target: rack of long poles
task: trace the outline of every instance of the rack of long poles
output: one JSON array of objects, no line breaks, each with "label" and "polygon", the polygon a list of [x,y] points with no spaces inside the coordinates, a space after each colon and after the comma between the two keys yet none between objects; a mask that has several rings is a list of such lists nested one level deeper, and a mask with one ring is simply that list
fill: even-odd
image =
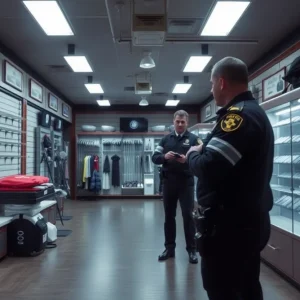
[{"label": "rack of long poles", "polygon": [[123,172],[124,176],[123,181],[123,187],[142,187],[143,185],[143,139],[123,139],[124,164],[124,168]]}]

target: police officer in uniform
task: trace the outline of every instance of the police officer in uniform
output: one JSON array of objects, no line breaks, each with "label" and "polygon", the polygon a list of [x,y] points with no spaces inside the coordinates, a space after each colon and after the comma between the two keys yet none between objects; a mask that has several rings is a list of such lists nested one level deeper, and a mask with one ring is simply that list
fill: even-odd
[{"label": "police officer in uniform", "polygon": [[185,156],[190,147],[195,145],[199,145],[200,141],[197,136],[187,131],[188,121],[188,113],[182,110],[175,112],[173,121],[175,130],[171,133],[162,138],[153,155],[152,160],[154,164],[163,165],[162,171],[163,189],[163,197],[165,216],[164,230],[165,234],[165,251],[159,257],[159,262],[175,256],[176,223],[175,218],[178,199],[180,203],[183,217],[186,247],[189,257],[189,262],[194,264],[198,262],[196,251],[194,235],[195,235],[195,229],[192,214],[194,206],[194,178],[188,167]]},{"label": "police officer in uniform", "polygon": [[201,146],[191,147],[186,156],[191,171],[198,178],[197,191],[197,199],[200,206],[197,222],[197,247],[202,258],[202,270],[203,284],[208,294],[210,300],[263,300],[263,295],[259,279],[260,271],[260,253],[267,243],[270,233],[270,223],[269,212],[273,205],[273,200],[270,182],[272,175],[274,148],[274,139],[272,127],[266,114],[248,90],[248,74],[247,67],[241,60],[231,57],[227,57],[216,63],[212,70],[212,92],[217,105],[222,107],[217,113],[217,122],[211,134]]}]

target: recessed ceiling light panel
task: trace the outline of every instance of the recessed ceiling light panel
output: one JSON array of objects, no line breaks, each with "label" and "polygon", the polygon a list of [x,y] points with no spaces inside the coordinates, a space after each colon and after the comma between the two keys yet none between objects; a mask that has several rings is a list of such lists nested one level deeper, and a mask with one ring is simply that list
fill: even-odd
[{"label": "recessed ceiling light panel", "polygon": [[191,56],[184,69],[183,72],[191,72],[189,73],[196,72],[202,72],[212,58],[211,56]]},{"label": "recessed ceiling light panel", "polygon": [[67,20],[57,2],[58,1],[23,1],[24,4],[35,19],[44,31],[48,36],[70,36],[74,35],[74,34]]},{"label": "recessed ceiling light panel", "polygon": [[191,84],[186,83],[182,84],[176,84],[174,88],[172,93],[177,94],[183,94],[187,93],[190,88],[193,85]]},{"label": "recessed ceiling light panel", "polygon": [[237,23],[251,2],[247,1],[218,1],[215,6],[210,15],[201,33],[201,36],[228,36],[233,28]]}]

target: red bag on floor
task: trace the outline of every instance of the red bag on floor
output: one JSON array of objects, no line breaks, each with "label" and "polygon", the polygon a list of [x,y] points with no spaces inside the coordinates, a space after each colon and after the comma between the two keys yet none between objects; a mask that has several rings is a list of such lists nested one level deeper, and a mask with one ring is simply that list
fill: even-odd
[{"label": "red bag on floor", "polygon": [[44,183],[48,183],[50,178],[42,176],[21,175],[11,175],[13,176],[8,176],[1,178],[0,179],[0,188],[21,189],[27,188],[31,188],[42,184]]}]

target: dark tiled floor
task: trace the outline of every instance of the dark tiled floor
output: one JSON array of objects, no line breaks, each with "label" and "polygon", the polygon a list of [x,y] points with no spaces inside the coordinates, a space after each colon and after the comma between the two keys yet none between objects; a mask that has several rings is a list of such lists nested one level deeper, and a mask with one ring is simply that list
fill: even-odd
[{"label": "dark tiled floor", "polygon": [[[126,300],[180,300],[184,299],[195,300],[208,300],[202,286],[200,264],[194,265],[189,264],[184,241],[181,214],[178,210],[178,233],[176,258],[162,263],[157,262],[158,255],[163,249],[163,209],[161,201],[146,201],[110,200],[95,202],[67,202],[65,215],[72,215],[73,219],[65,222],[65,229],[72,229],[73,233],[69,236],[58,240],[58,247],[54,249],[49,249],[43,254],[34,258],[6,258],[0,264],[0,291],[1,299],[12,300],[48,300],[52,299],[69,300],[118,300],[122,298]],[[262,265],[262,282],[266,300],[300,300],[300,293],[267,267]]]}]

